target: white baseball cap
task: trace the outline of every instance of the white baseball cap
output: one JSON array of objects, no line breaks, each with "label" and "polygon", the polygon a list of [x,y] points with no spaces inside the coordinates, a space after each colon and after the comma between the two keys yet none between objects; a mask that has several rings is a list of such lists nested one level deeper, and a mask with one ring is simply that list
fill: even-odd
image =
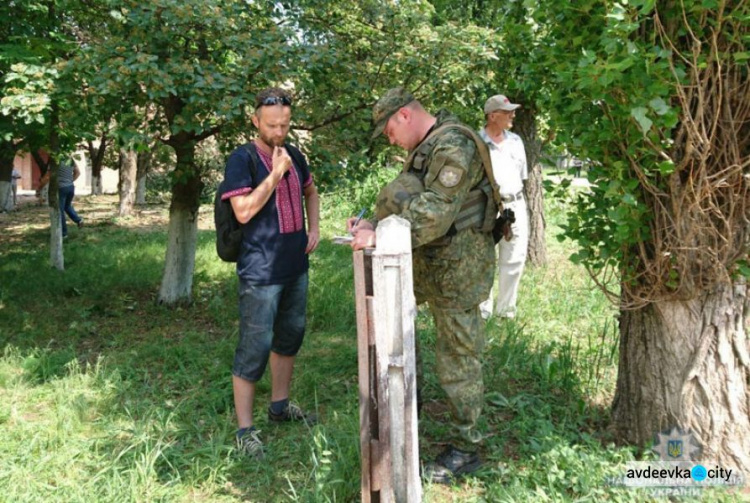
[{"label": "white baseball cap", "polygon": [[507,111],[512,111],[522,106],[518,104],[511,103],[509,99],[504,95],[496,95],[489,98],[486,102],[484,106],[484,113],[487,114],[500,110]]}]

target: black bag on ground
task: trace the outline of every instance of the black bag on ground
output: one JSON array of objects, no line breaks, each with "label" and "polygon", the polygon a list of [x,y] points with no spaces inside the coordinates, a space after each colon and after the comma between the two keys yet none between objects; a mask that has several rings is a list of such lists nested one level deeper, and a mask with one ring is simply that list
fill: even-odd
[{"label": "black bag on ground", "polygon": [[[222,196],[226,191],[226,172],[225,177],[219,185],[214,198],[214,218],[216,237],[216,250],[219,257],[225,262],[237,262],[241,251],[242,233],[241,224],[237,221],[229,199],[222,200]],[[256,150],[255,144],[251,142],[243,146],[249,154],[250,161],[248,167],[253,183],[259,183],[256,166],[261,162]],[[295,165],[301,167],[306,166],[306,162],[301,152],[295,147],[287,143],[286,148]]]}]

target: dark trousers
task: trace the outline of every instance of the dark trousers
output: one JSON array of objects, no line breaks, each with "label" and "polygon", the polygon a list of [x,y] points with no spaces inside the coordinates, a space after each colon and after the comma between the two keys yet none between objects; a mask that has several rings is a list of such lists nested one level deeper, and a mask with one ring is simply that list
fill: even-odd
[{"label": "dark trousers", "polygon": [[81,221],[81,217],[76,212],[72,205],[72,201],[75,195],[75,186],[59,187],[59,202],[61,215],[62,233],[63,237],[67,235],[66,213],[71,219],[71,220],[77,224]]}]

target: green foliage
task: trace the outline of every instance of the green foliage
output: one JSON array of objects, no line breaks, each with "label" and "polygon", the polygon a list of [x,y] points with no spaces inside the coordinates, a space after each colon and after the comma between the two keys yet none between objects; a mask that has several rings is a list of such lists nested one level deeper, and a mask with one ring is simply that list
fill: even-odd
[{"label": "green foliage", "polygon": [[[728,54],[714,54],[709,47],[711,25],[719,20],[717,4],[698,1],[673,3],[648,1],[606,4],[592,0],[573,3],[539,2],[531,12],[545,44],[540,63],[548,71],[549,93],[546,108],[559,140],[577,157],[591,162],[587,177],[592,184],[591,191],[580,193],[565,228],[565,235],[577,241],[581,249],[571,257],[592,271],[616,270],[627,284],[643,283],[654,287],[654,298],[675,288],[674,275],[699,274],[695,268],[699,262],[678,254],[678,249],[693,246],[703,249],[710,246],[710,240],[686,243],[674,237],[674,227],[691,226],[687,221],[680,221],[678,208],[689,204],[681,197],[682,183],[689,178],[695,182],[705,176],[698,168],[675,179],[677,165],[698,141],[684,131],[677,133],[683,122],[704,116],[700,110],[690,119],[682,101],[692,62],[684,54],[696,54],[695,71],[705,67],[714,56],[728,66],[733,58]],[[727,8],[726,17],[747,16],[747,5]],[[710,207],[700,225],[714,226],[711,215],[725,211]],[[704,40],[702,51],[693,53],[688,45],[694,40]],[[726,38],[738,37],[741,32],[730,32],[726,26]],[[707,169],[718,171],[725,168],[721,162]],[[658,271],[647,279],[642,276],[648,270]],[[708,235],[709,230],[700,230],[699,235]],[[722,218],[735,219],[726,212]],[[714,253],[728,257],[716,249]]]},{"label": "green foliage", "polygon": [[[156,145],[154,149],[151,168],[147,175],[146,190],[146,197],[149,202],[169,202],[173,185],[177,179],[176,170],[172,169],[174,161],[170,148],[163,145]],[[216,148],[215,142],[208,140],[202,143],[196,150],[195,167],[201,176],[203,183],[199,198],[200,204],[207,204],[212,201],[216,190],[223,177],[225,158]],[[186,173],[182,172],[183,180]]]},{"label": "green foliage", "polygon": [[[383,186],[394,179],[402,167],[391,158],[392,151],[384,150],[379,153],[373,162],[368,162],[363,158],[360,165],[354,164],[342,168],[341,172],[334,175],[329,174],[327,179],[329,188],[325,193],[325,197],[336,202],[332,207],[341,215],[349,215],[357,214],[361,208],[368,208],[368,213],[371,217],[374,211],[376,198]],[[347,184],[341,183],[341,178],[350,173],[357,177],[354,181]],[[316,170],[316,183],[318,183],[318,174]],[[321,177],[326,180],[326,173]],[[338,187],[331,191],[331,186]]]},{"label": "green foliage", "polygon": [[437,26],[432,21],[435,9],[425,0],[410,0],[396,4],[372,0],[362,2],[306,0],[294,3],[289,12],[301,31],[301,44],[305,52],[293,78],[297,100],[294,121],[297,128],[311,133],[305,146],[315,166],[323,174],[321,186],[335,190],[350,178],[361,179],[363,169],[372,164],[383,147],[383,140],[372,142],[371,107],[386,89],[396,86],[406,86],[429,108],[447,107],[460,113],[469,96],[473,96],[476,82],[481,74],[477,69],[496,57],[485,41],[491,36],[490,30],[453,22]]},{"label": "green foliage", "polygon": [[78,84],[68,65],[77,45],[74,36],[75,29],[84,29],[88,22],[86,16],[75,17],[81,12],[76,3],[66,0],[54,0],[48,1],[30,0],[23,2],[13,0],[0,7],[0,18],[13,21],[4,23],[0,30],[0,115],[0,137],[7,141],[14,140],[16,149],[20,144],[28,150],[44,148],[56,155],[59,148],[63,153],[71,151],[80,131],[65,122],[71,119],[78,93]]},{"label": "green foliage", "polygon": [[7,85],[6,94],[0,101],[0,112],[7,116],[12,114],[26,124],[38,123],[44,124],[51,101],[50,95],[54,85],[54,81],[59,73],[53,69],[42,66],[19,63],[11,66],[10,71],[4,79]]},{"label": "green foliage", "polygon": [[[169,137],[202,137],[216,128],[231,124],[244,117],[248,97],[265,83],[281,76],[280,69],[274,64],[288,52],[283,43],[289,34],[283,26],[277,26],[267,10],[258,5],[234,0],[190,1],[161,0],[147,3],[122,0],[110,0],[108,4],[110,19],[107,25],[110,36],[96,47],[87,47],[82,56],[85,64],[98,70],[89,77],[89,92],[99,98],[118,94],[132,97],[132,105],[153,103],[160,108],[159,120],[148,121],[148,126],[158,131],[161,121],[167,121]],[[136,128],[141,126],[138,116],[124,116],[119,119]]]}]

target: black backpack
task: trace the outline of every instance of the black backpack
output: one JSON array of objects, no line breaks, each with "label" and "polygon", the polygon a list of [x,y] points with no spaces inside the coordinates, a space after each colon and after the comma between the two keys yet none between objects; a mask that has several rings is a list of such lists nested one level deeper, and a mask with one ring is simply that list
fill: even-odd
[{"label": "black backpack", "polygon": [[[236,219],[229,199],[222,200],[221,196],[226,192],[226,171],[225,177],[219,185],[215,194],[214,203],[214,219],[216,234],[216,250],[219,257],[225,262],[237,262],[241,249],[242,234],[241,225]],[[255,144],[251,142],[243,146],[248,152],[250,159],[248,167],[253,183],[257,183],[257,166],[260,162],[256,149]],[[285,144],[295,166],[302,167],[306,166],[306,162],[301,152],[289,143]]]}]

